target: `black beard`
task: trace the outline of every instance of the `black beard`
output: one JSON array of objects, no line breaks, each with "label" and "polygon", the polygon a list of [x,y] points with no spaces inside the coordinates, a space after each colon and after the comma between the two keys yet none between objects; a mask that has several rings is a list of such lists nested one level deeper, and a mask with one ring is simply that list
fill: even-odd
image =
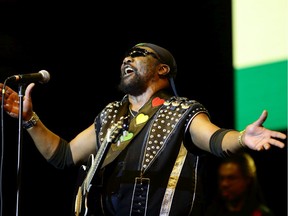
[{"label": "black beard", "polygon": [[147,80],[146,80],[139,76],[135,76],[135,77],[131,82],[127,83],[126,84],[122,77],[122,79],[121,80],[118,86],[118,89],[123,92],[123,93],[128,94],[135,96],[138,96],[145,92],[147,88]]}]

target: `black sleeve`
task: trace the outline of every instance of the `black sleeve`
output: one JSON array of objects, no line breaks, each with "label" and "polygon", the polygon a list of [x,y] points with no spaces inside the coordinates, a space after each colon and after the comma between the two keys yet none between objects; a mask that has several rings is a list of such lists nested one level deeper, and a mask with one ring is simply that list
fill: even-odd
[{"label": "black sleeve", "polygon": [[65,140],[61,138],[58,146],[52,157],[48,160],[49,163],[58,169],[63,169],[67,167],[71,167],[71,166],[75,165],[73,161],[72,154],[69,143]]}]

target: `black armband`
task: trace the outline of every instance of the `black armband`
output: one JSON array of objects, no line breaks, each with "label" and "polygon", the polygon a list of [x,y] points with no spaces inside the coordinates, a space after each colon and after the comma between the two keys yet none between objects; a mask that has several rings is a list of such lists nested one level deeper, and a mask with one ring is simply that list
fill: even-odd
[{"label": "black armband", "polygon": [[232,152],[228,151],[223,151],[222,146],[222,142],[223,138],[227,132],[234,130],[232,129],[220,129],[216,131],[212,135],[209,142],[209,145],[211,153],[219,157],[226,157],[232,154]]},{"label": "black armband", "polygon": [[61,138],[60,139],[59,144],[56,150],[52,156],[48,161],[50,164],[59,169],[63,169],[66,167],[70,167],[74,165],[72,154],[70,147],[70,146],[67,141]]}]

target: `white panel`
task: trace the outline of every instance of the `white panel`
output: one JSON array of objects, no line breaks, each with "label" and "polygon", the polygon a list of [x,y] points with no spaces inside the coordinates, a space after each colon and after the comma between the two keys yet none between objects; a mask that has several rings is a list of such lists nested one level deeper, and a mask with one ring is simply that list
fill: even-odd
[{"label": "white panel", "polygon": [[288,27],[288,0],[232,0],[232,16],[233,50],[233,64],[235,68],[240,68],[283,60],[287,59],[288,53],[288,33],[287,35]]}]

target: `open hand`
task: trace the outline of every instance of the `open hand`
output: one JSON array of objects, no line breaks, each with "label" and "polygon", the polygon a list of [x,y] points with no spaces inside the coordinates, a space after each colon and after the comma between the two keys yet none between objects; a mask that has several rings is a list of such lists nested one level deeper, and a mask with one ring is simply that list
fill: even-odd
[{"label": "open hand", "polygon": [[266,150],[270,149],[271,145],[276,146],[280,148],[284,148],[285,144],[278,139],[286,139],[286,135],[283,133],[276,131],[270,130],[264,127],[263,128],[263,124],[267,118],[268,114],[269,113],[265,110],[264,110],[258,120],[257,120],[253,123],[247,126],[243,135],[242,139],[245,144],[245,145],[251,149],[260,151],[265,149]]}]

